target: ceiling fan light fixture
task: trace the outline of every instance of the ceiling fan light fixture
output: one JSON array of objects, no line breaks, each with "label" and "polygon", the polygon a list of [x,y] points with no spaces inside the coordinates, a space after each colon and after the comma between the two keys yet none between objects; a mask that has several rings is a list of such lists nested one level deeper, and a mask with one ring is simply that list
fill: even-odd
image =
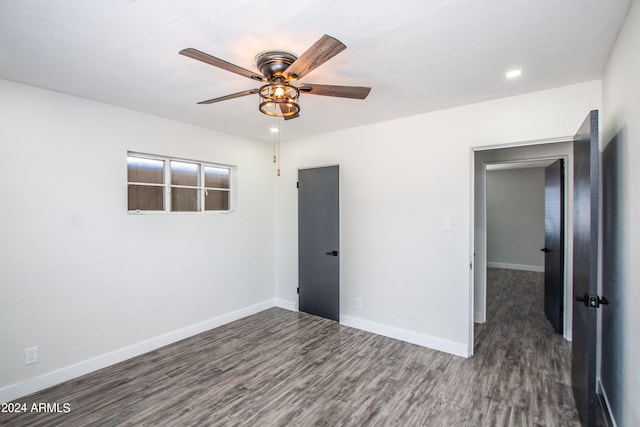
[{"label": "ceiling fan light fixture", "polygon": [[262,113],[270,116],[279,117],[288,117],[297,115],[301,109],[297,103],[290,101],[266,101],[259,104],[259,109]]},{"label": "ceiling fan light fixture", "polygon": [[296,87],[289,85],[281,79],[277,79],[272,83],[262,86],[259,91],[260,102],[259,109],[262,113],[270,116],[281,117],[288,117],[297,115],[301,111],[298,103],[299,95],[299,91]]}]

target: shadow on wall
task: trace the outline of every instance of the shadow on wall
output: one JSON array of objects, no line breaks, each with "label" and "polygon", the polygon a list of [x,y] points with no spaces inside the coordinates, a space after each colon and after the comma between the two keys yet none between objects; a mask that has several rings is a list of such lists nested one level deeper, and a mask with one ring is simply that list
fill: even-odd
[{"label": "shadow on wall", "polygon": [[623,367],[632,366],[633,361],[624,361],[624,344],[623,321],[625,317],[623,312],[624,288],[623,284],[624,276],[625,244],[624,240],[625,236],[623,212],[625,212],[623,196],[624,192],[624,158],[628,135],[625,126],[608,143],[602,154],[602,216],[603,226],[602,293],[611,303],[602,310],[602,348],[601,381],[611,407],[610,411],[614,414],[622,414],[622,408],[617,406],[624,401],[621,395],[623,388]]}]

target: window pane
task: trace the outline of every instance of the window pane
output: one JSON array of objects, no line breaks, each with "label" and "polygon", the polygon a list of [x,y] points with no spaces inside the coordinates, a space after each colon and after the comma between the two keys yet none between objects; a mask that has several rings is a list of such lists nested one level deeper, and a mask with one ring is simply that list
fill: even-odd
[{"label": "window pane", "polygon": [[212,190],[208,190],[205,194],[205,210],[209,211],[214,210],[229,210],[229,191]]},{"label": "window pane", "polygon": [[139,182],[160,184],[164,184],[164,161],[160,160],[148,159],[137,157],[133,157],[127,156],[128,178],[128,182]]},{"label": "window pane", "polygon": [[128,210],[132,211],[139,210],[143,210],[160,211],[164,210],[163,201],[163,193],[164,187],[137,185],[128,185]]},{"label": "window pane", "polygon": [[198,169],[199,165],[194,163],[181,162],[175,161],[171,161],[171,181],[172,185],[177,185],[198,186]]},{"label": "window pane", "polygon": [[194,211],[198,211],[198,189],[184,188],[179,188],[171,187],[171,211],[186,211],[190,212]]},{"label": "window pane", "polygon": [[228,189],[230,181],[230,169],[224,168],[217,168],[209,166],[204,166],[205,178],[205,187],[214,188],[224,188]]}]

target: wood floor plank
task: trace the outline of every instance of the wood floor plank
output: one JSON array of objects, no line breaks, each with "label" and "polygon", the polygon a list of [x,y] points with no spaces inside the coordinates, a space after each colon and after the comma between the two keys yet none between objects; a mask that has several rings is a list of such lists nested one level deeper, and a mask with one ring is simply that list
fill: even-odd
[{"label": "wood floor plank", "polygon": [[570,426],[579,425],[570,385],[570,347],[543,317],[542,274],[489,269],[488,286],[488,322],[476,327],[475,357],[465,359],[347,327],[311,315],[274,308],[23,398],[19,402],[71,403],[71,413],[0,414],[0,426],[115,426],[130,425],[257,426]]}]

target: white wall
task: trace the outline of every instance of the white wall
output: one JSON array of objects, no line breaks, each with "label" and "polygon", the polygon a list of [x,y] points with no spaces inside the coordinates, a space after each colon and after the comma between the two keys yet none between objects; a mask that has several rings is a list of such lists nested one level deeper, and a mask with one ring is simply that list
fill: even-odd
[{"label": "white wall", "polygon": [[602,168],[603,182],[603,249],[602,292],[612,303],[599,311],[602,315],[602,358],[601,375],[603,388],[618,426],[640,426],[640,407],[637,400],[640,395],[640,309],[640,262],[640,194],[637,187],[640,182],[640,60],[640,4],[637,0],[633,3],[606,67],[603,83],[603,113],[601,119],[604,125],[602,142],[603,150]]},{"label": "white wall", "polygon": [[523,168],[487,171],[486,180],[487,262],[492,265],[499,264],[536,271],[544,271],[544,255],[540,250],[545,245],[544,215],[545,177],[544,168]]},{"label": "white wall", "polygon": [[[276,279],[277,297],[293,302],[297,301],[297,223],[296,168],[339,164],[341,176],[341,318],[347,323],[405,338],[460,355],[470,355],[472,295],[469,264],[471,259],[472,147],[537,140],[574,134],[590,110],[600,107],[600,83],[596,81],[576,85],[426,114],[284,143],[281,150],[282,176],[276,182]],[[452,218],[453,231],[442,231],[443,217]],[[362,297],[363,309],[355,309],[353,300]]]},{"label": "white wall", "polygon": [[[91,369],[215,325],[221,321],[260,309],[274,302],[274,210],[271,147],[266,144],[70,96],[0,80],[0,201],[0,402],[22,391],[31,391],[31,385],[21,389],[19,385],[40,378],[34,388],[64,379],[66,375]],[[229,214],[127,215],[126,150],[236,165],[238,169],[237,209]],[[40,363],[24,366],[24,348],[39,346]]]}]

